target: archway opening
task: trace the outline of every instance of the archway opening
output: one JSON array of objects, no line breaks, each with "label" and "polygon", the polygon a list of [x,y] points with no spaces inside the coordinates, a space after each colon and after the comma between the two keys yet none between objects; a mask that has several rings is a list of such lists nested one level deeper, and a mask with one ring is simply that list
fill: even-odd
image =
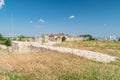
[{"label": "archway opening", "polygon": [[62,42],[65,42],[66,41],[66,37],[62,37]]}]

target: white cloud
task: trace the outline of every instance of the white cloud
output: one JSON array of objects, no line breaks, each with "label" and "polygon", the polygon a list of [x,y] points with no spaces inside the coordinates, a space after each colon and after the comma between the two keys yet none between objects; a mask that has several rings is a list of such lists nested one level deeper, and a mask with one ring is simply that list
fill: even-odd
[{"label": "white cloud", "polygon": [[28,22],[32,24],[33,22],[34,21],[30,21]]},{"label": "white cloud", "polygon": [[46,22],[42,19],[39,19],[40,24],[41,23],[42,23]]},{"label": "white cloud", "polygon": [[107,26],[107,24],[104,24],[104,26]]},{"label": "white cloud", "polygon": [[5,6],[4,0],[0,0],[0,10],[3,6],[4,4]]},{"label": "white cloud", "polygon": [[74,19],[76,17],[72,15],[72,16],[69,17],[69,19]]}]

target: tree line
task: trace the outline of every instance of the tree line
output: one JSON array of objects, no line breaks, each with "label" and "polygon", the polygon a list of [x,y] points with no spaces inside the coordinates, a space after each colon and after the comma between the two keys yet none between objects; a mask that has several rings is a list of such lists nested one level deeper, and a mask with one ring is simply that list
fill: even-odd
[{"label": "tree line", "polygon": [[90,40],[95,40],[95,38],[90,34],[85,34],[77,36],[80,37],[84,37],[84,39],[89,41]]}]

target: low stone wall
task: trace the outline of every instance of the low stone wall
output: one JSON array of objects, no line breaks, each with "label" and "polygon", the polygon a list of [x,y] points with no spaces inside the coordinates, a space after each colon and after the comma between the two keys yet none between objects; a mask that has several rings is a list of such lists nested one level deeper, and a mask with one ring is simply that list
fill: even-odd
[{"label": "low stone wall", "polygon": [[0,51],[3,52],[5,52],[3,51],[10,53],[8,52],[12,52],[12,48],[10,47],[8,47],[4,45],[0,45]]},{"label": "low stone wall", "polygon": [[46,45],[42,45],[36,42],[18,42],[14,41],[13,43],[12,41],[12,48],[13,52],[21,53],[25,53],[38,52],[42,51],[51,50],[60,52],[64,53],[68,53],[83,57],[96,61],[107,63],[108,63],[115,60],[117,57],[112,56],[105,54],[104,54],[97,52],[90,51],[84,50],[80,50],[68,48],[60,47],[55,47]]},{"label": "low stone wall", "polygon": [[[12,44],[12,51],[15,53],[28,53],[37,52],[46,51],[47,49],[40,47],[42,48],[38,47],[36,47],[32,45],[36,43],[37,42],[25,42],[13,41]],[[37,44],[38,44],[39,43],[37,43]]]},{"label": "low stone wall", "polygon": [[0,50],[7,50],[7,47],[3,45],[0,45]]},{"label": "low stone wall", "polygon": [[13,41],[12,44],[12,48],[13,52],[22,53],[20,52],[25,52],[29,51],[29,48],[30,44],[26,42],[21,42]]},{"label": "low stone wall", "polygon": [[71,38],[67,38],[66,41],[83,41],[85,39],[82,37],[69,37]]}]

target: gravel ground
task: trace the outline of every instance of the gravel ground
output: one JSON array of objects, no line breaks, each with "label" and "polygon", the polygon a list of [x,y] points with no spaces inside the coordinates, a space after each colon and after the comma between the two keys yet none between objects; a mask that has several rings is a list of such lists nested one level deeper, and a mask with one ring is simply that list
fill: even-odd
[{"label": "gravel ground", "polygon": [[36,43],[32,43],[32,46],[36,47],[45,48],[45,49],[58,51],[64,53],[69,53],[77,55],[83,57],[85,57],[92,60],[101,62],[106,63],[108,63],[112,61],[116,61],[115,60],[116,57],[105,54],[100,53],[91,51],[83,50],[74,49],[61,47],[55,47],[47,45],[43,45]]}]

